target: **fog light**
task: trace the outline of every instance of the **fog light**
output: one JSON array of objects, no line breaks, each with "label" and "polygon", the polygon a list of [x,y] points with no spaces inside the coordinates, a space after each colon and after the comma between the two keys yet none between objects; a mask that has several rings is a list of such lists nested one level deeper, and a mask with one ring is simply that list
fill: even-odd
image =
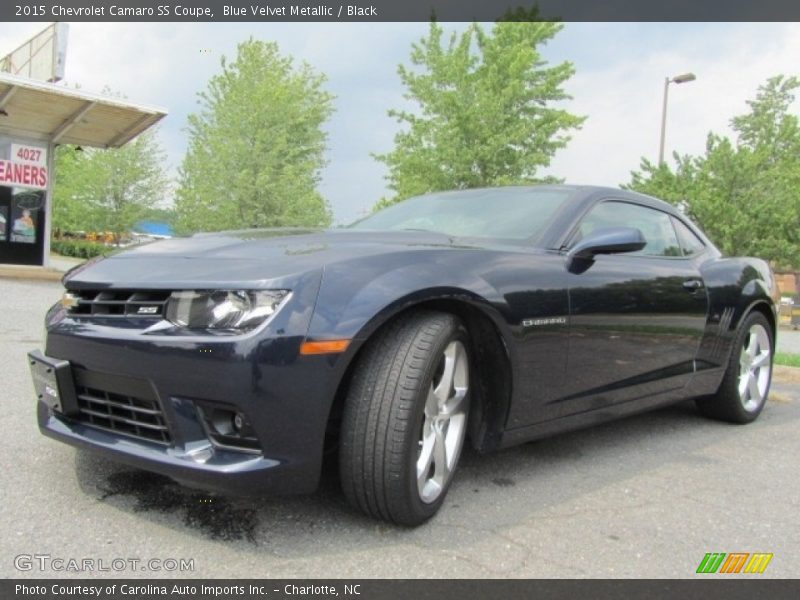
[{"label": "fog light", "polygon": [[244,413],[224,406],[202,402],[196,402],[204,426],[210,440],[214,445],[225,448],[254,452],[260,452],[261,448],[255,431]]},{"label": "fog light", "polygon": [[237,412],[234,417],[234,422],[233,420],[234,427],[237,432],[241,431],[245,423],[245,417],[241,412]]},{"label": "fog light", "polygon": [[237,412],[233,415],[232,422],[232,430],[231,434],[241,437],[251,437],[255,438],[255,433],[245,414],[241,412]]}]

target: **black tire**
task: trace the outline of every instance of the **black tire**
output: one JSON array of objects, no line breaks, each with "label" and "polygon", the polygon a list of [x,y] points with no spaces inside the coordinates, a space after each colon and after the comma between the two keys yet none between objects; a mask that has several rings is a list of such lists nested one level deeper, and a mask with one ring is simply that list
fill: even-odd
[{"label": "black tire", "polygon": [[[344,409],[340,448],[340,477],[344,493],[351,504],[370,516],[402,525],[417,526],[432,517],[442,505],[452,479],[464,441],[469,402],[469,348],[467,331],[454,315],[429,311],[419,311],[399,318],[387,326],[365,347],[350,384]],[[434,453],[434,448],[443,448],[436,439],[428,452],[429,467],[417,466],[424,463],[426,428],[436,420],[429,417],[434,385],[439,377],[437,389],[444,389],[444,356],[463,351],[452,364],[467,365],[466,387],[454,388],[453,404],[460,392],[459,419],[462,429],[450,429],[456,418],[437,429],[448,431],[443,436],[460,434],[460,442],[451,456],[454,460],[442,487],[421,483],[428,475],[438,473]],[[439,489],[436,499],[423,500],[423,489]],[[458,373],[463,384],[464,374],[462,369]],[[435,435],[434,429],[427,429],[429,435]]]},{"label": "black tire", "polygon": [[[715,395],[697,399],[696,403],[702,414],[713,419],[742,424],[754,421],[762,411],[768,397],[771,380],[774,351],[774,334],[766,317],[761,312],[751,312],[742,322],[734,340],[730,357],[722,382]],[[754,330],[758,332],[760,328],[765,332],[769,347],[769,361],[763,368],[767,369],[763,376],[766,382],[762,397],[748,402],[749,393],[743,398],[739,388],[743,370],[740,362],[743,349],[749,342]],[[758,378],[762,377],[759,370]]]}]

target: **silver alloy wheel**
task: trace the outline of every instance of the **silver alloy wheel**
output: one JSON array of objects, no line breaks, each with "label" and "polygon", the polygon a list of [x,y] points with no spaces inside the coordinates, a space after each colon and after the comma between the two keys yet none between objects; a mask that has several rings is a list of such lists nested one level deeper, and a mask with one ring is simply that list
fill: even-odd
[{"label": "silver alloy wheel", "polygon": [[416,471],[419,495],[421,500],[426,503],[432,503],[440,496],[446,485],[458,459],[465,435],[468,405],[466,398],[469,384],[469,368],[466,350],[462,342],[456,340],[449,343],[444,351],[427,395],[416,466]]},{"label": "silver alloy wheel", "polygon": [[744,340],[740,357],[740,371],[738,381],[738,390],[740,400],[744,409],[749,412],[757,410],[764,401],[769,383],[771,372],[771,356],[772,352],[769,335],[765,328],[760,323],[756,323],[751,326]]}]

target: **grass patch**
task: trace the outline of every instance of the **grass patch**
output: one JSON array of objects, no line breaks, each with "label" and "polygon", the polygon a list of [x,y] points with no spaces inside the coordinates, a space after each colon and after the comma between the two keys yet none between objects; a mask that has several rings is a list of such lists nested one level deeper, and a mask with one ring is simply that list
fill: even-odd
[{"label": "grass patch", "polygon": [[774,360],[774,364],[787,366],[794,367],[800,367],[800,354],[795,354],[779,352],[775,354]]}]

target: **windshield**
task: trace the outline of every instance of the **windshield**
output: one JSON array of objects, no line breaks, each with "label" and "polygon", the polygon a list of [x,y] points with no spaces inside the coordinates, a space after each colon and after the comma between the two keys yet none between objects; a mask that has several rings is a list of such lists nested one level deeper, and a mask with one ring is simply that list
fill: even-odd
[{"label": "windshield", "polygon": [[386,231],[419,230],[437,232],[457,237],[493,238],[514,240],[535,239],[540,236],[574,191],[569,189],[508,187],[436,193],[411,198],[382,210],[351,225],[352,229]]}]

